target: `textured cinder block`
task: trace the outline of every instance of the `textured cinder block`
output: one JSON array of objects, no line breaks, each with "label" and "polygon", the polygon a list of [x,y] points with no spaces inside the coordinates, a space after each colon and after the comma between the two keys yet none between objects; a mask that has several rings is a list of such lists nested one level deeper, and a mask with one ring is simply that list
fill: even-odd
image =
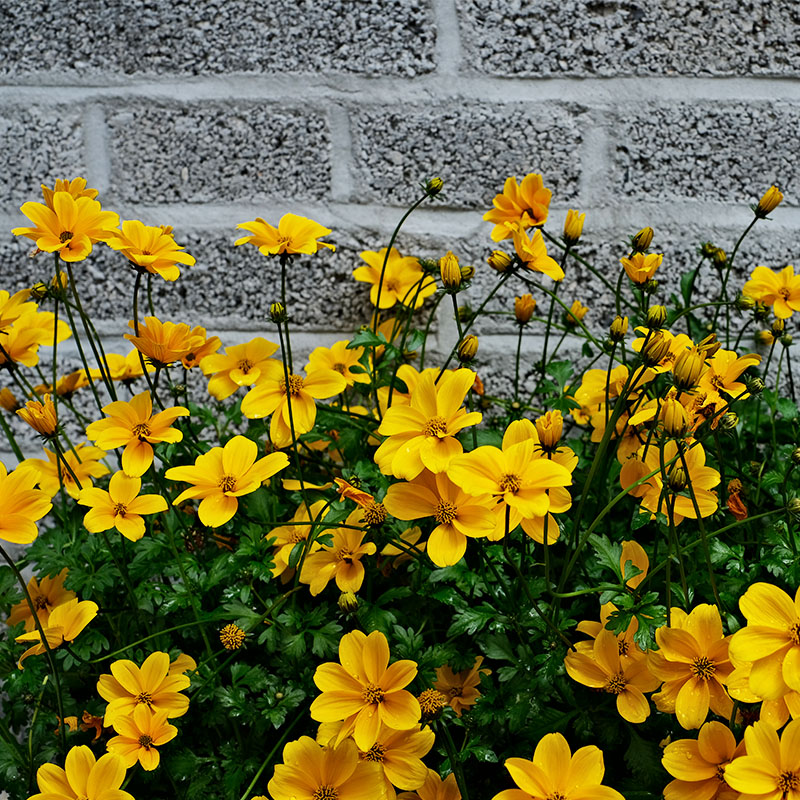
[{"label": "textured cinder block", "polygon": [[52,185],[56,179],[66,179],[85,174],[86,168],[80,110],[74,106],[11,105],[0,108],[0,194],[5,213],[15,213],[23,202],[30,200],[41,202],[41,183]]},{"label": "textured cinder block", "polygon": [[108,0],[35,0],[31,3],[11,2],[0,9],[4,29],[15,33],[0,44],[0,74],[15,75],[45,72],[68,73],[80,78],[100,72],[122,74],[188,75],[265,72],[314,73],[358,73],[409,76],[430,72],[434,67],[435,28],[430,0],[366,0],[345,4],[337,0],[227,0],[223,3],[206,0],[180,4],[165,0],[130,0],[124,4]]},{"label": "textured cinder block", "polygon": [[800,106],[783,103],[684,103],[671,105],[647,104],[631,107],[621,105],[612,124],[615,146],[613,188],[626,197],[647,197],[651,200],[685,197],[724,202],[755,201],[773,182],[788,190],[787,203],[794,200],[797,171],[795,139],[788,131],[800,130]]},{"label": "textured cinder block", "polygon": [[251,102],[221,103],[161,104],[137,97],[108,109],[113,191],[120,199],[136,203],[189,202],[194,203],[251,200],[277,196],[301,199],[320,199],[328,195],[330,184],[330,140],[326,118],[315,109]]},{"label": "textured cinder block", "polygon": [[797,47],[800,21],[797,5],[783,0],[660,0],[656,2],[621,0],[456,0],[464,49],[463,68],[502,76],[723,75],[794,75],[800,67],[800,52]]},{"label": "textured cinder block", "polygon": [[583,107],[549,102],[536,105],[436,105],[407,107],[372,106],[353,110],[351,120],[353,133],[354,181],[359,197],[379,202],[405,204],[419,197],[419,182],[439,174],[445,181],[445,204],[458,207],[491,207],[491,200],[501,189],[505,176],[516,174],[520,179],[530,172],[543,173],[546,185],[562,199],[567,201],[575,196],[578,187]]}]

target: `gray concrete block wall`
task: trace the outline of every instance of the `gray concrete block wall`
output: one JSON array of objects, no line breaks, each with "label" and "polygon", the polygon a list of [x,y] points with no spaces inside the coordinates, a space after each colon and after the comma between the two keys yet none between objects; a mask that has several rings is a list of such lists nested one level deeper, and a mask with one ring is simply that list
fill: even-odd
[{"label": "gray concrete block wall", "polygon": [[[103,206],[150,224],[170,224],[198,262],[173,285],[154,279],[156,306],[167,319],[205,324],[228,344],[275,331],[264,315],[278,291],[278,269],[249,246],[234,248],[236,224],[260,216],[275,223],[287,210],[309,216],[330,227],[339,250],[299,260],[290,277],[289,298],[302,350],[346,335],[369,317],[368,287],[349,278],[362,249],[379,250],[425,178],[439,174],[446,182],[443,202],[426,203],[409,220],[397,243],[402,252],[434,257],[450,248],[480,270],[467,299],[475,306],[496,277],[485,265],[491,226],[480,219],[507,176],[539,171],[554,193],[550,228],[557,235],[569,206],[587,213],[582,251],[604,274],[615,275],[626,237],[648,223],[656,229],[656,243],[666,254],[661,279],[666,294],[677,286],[681,271],[693,265],[696,245],[708,238],[727,250],[752,216],[747,206],[775,181],[787,195],[771,222],[759,223],[738,257],[737,282],[760,262],[776,268],[798,260],[797,130],[800,125],[800,9],[784,0],[350,0],[263,0],[178,4],[163,0],[7,1],[0,10],[4,31],[0,53],[0,231],[25,223],[18,206],[39,196],[39,183],[82,174],[100,190]],[[126,332],[133,275],[120,255],[98,246],[91,261],[78,266],[78,279],[104,336]],[[49,258],[27,259],[31,242],[0,233],[0,288],[18,288],[50,274]],[[579,299],[592,308],[589,319],[604,329],[614,312],[611,297],[586,270],[572,265],[560,293],[566,300]],[[514,326],[500,316],[483,323],[479,366],[504,363]],[[450,310],[442,303],[436,341],[446,349],[455,334]],[[500,293],[496,307],[510,310],[514,295],[527,290],[518,283]],[[717,289],[713,274],[701,276],[698,287],[711,298]]]}]

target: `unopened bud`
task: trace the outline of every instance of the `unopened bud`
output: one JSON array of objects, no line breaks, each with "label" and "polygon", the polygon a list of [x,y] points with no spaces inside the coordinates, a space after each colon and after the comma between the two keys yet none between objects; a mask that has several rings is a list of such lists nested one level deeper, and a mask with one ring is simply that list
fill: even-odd
[{"label": "unopened bud", "polygon": [[288,317],[285,308],[283,304],[279,302],[275,302],[270,305],[270,319],[277,324],[279,324],[287,321]]},{"label": "unopened bud", "polygon": [[48,286],[43,282],[36,282],[31,288],[30,292],[33,299],[37,300],[41,300],[46,298],[48,294]]},{"label": "unopened bud", "polygon": [[763,195],[754,209],[756,217],[763,219],[777,207],[785,197],[777,187],[773,185]]},{"label": "unopened bud", "polygon": [[750,310],[754,308],[756,304],[756,300],[750,296],[744,295],[738,295],[736,302],[736,307],[741,310]]},{"label": "unopened bud", "polygon": [[792,516],[800,518],[800,499],[794,498],[790,500],[786,507],[787,510]]},{"label": "unopened bud", "polygon": [[755,307],[754,312],[754,316],[757,321],[766,321],[769,317],[771,312],[769,307],[762,301],[757,301]]},{"label": "unopened bud", "polygon": [[785,347],[790,347],[793,341],[793,337],[789,334],[784,334],[780,339],[781,344]]},{"label": "unopened bud", "polygon": [[642,288],[645,294],[649,295],[653,294],[657,291],[659,283],[656,279],[651,278],[644,284]]},{"label": "unopened bud", "polygon": [[616,316],[609,329],[609,337],[612,342],[619,342],[623,340],[627,332],[629,323],[628,317]]},{"label": "unopened bud", "polygon": [[649,308],[647,315],[647,327],[652,330],[659,330],[666,324],[667,314],[666,308],[662,305],[654,305]]},{"label": "unopened bud", "polygon": [[796,447],[791,454],[791,459],[794,464],[800,466],[800,447]]},{"label": "unopened bud", "polygon": [[719,426],[725,430],[733,430],[738,425],[739,419],[738,415],[730,410],[722,416],[719,421]]},{"label": "unopened bud", "polygon": [[570,209],[567,213],[564,225],[563,236],[564,242],[568,247],[572,247],[580,240],[582,233],[585,217],[585,213],[579,213],[578,211]]},{"label": "unopened bud", "polygon": [[457,290],[460,286],[462,279],[461,271],[457,257],[449,250],[439,261],[440,272],[443,284],[448,289],[453,290]]},{"label": "unopened bud", "polygon": [[664,402],[662,407],[661,418],[667,435],[677,438],[682,438],[686,433],[688,429],[688,420],[685,408],[678,400],[673,397],[669,397]]},{"label": "unopened bud", "polygon": [[682,352],[677,358],[673,367],[673,379],[676,387],[683,391],[688,391],[697,385],[699,379],[705,368],[705,359],[704,355],[696,346]]},{"label": "unopened bud", "polygon": [[688,478],[686,472],[682,466],[675,466],[673,468],[668,476],[667,483],[669,489],[673,492],[678,493],[684,490],[688,485]]},{"label": "unopened bud", "polygon": [[536,308],[536,301],[529,293],[521,296],[515,297],[514,308],[515,318],[520,325],[524,325],[529,322]]},{"label": "unopened bud", "polygon": [[458,360],[463,364],[468,363],[474,359],[478,350],[479,344],[477,336],[469,334],[458,344],[457,352]]},{"label": "unopened bud", "polygon": [[553,453],[557,448],[563,432],[563,418],[561,412],[557,410],[547,412],[535,421],[535,425],[541,448],[546,453]]},{"label": "unopened bud", "polygon": [[573,327],[577,326],[579,322],[583,320],[589,309],[581,304],[579,300],[574,300],[570,309],[565,315],[565,321],[566,325]]},{"label": "unopened bud", "polygon": [[727,263],[727,256],[724,250],[720,248],[716,248],[711,258],[712,263],[716,269],[722,271],[725,267]]},{"label": "unopened bud", "polygon": [[644,343],[640,353],[640,358],[645,365],[650,367],[658,365],[669,353],[669,342],[664,336],[661,331],[656,331]]},{"label": "unopened bud", "polygon": [[760,378],[757,377],[752,379],[747,383],[747,387],[748,391],[752,394],[759,394],[764,391],[765,387],[765,382]]},{"label": "unopened bud", "polygon": [[357,610],[359,604],[358,599],[355,593],[349,591],[347,592],[342,592],[338,600],[338,607],[344,612],[348,613]]},{"label": "unopened bud", "polygon": [[785,328],[785,323],[783,319],[776,318],[773,322],[771,327],[771,331],[773,336],[777,337],[781,335]]},{"label": "unopened bud", "polygon": [[754,336],[756,343],[758,344],[767,346],[772,344],[774,340],[772,333],[768,330],[762,330],[756,332]]},{"label": "unopened bud", "polygon": [[651,245],[654,233],[653,229],[649,226],[642,229],[633,236],[631,242],[631,247],[634,252],[645,252]]},{"label": "unopened bud", "polygon": [[711,358],[718,352],[721,347],[721,343],[717,341],[716,334],[712,332],[698,343],[697,348],[704,356],[706,358]]},{"label": "unopened bud", "polygon": [[425,184],[425,191],[429,197],[434,197],[440,193],[443,187],[443,180],[439,177],[432,177]]},{"label": "unopened bud", "polygon": [[513,257],[503,251],[495,250],[489,256],[487,260],[488,263],[491,268],[500,273],[504,273],[508,271],[513,262]]},{"label": "unopened bud", "polygon": [[471,280],[475,274],[475,266],[464,266],[460,269],[462,281],[467,281]]}]

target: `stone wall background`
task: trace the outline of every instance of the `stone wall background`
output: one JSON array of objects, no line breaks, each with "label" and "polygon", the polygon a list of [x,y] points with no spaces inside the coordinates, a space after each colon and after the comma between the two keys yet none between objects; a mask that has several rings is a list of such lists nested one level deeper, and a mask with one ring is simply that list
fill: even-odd
[{"label": "stone wall background", "polygon": [[[483,266],[491,245],[482,215],[508,175],[541,172],[554,193],[550,226],[559,233],[567,207],[587,212],[583,252],[602,272],[616,273],[626,237],[648,223],[656,229],[655,246],[666,254],[661,278],[667,288],[696,263],[695,247],[707,238],[728,250],[752,216],[747,206],[775,181],[787,196],[771,222],[759,224],[740,252],[735,283],[759,263],[779,268],[797,258],[800,217],[797,202],[798,133],[800,122],[800,4],[786,0],[202,0],[184,4],[159,0],[0,0],[0,232],[23,223],[20,204],[39,195],[39,183],[84,174],[106,207],[150,224],[171,224],[198,262],[174,285],[157,280],[157,309],[167,319],[205,324],[228,345],[274,329],[264,316],[277,291],[277,267],[249,247],[234,249],[235,224],[261,216],[274,222],[289,209],[332,227],[338,250],[301,261],[291,277],[290,296],[299,352],[342,338],[368,317],[367,288],[349,278],[362,249],[380,249],[424,178],[441,175],[447,200],[427,205],[411,217],[397,243],[402,252],[435,257],[450,249],[480,269],[470,296],[476,301],[496,276]],[[128,324],[133,276],[119,255],[101,249],[79,268],[81,288],[111,349]],[[499,393],[507,382],[515,341],[513,323],[497,318],[483,326],[478,369]],[[0,234],[0,286],[14,290],[50,273],[50,259],[27,260],[31,242]],[[589,321],[604,328],[611,319],[611,300],[587,273],[572,266],[560,294],[590,305]],[[435,344],[444,349],[454,338],[452,319],[442,310]],[[716,291],[712,274],[699,282],[708,298]],[[541,343],[533,336],[526,347],[532,363]],[[508,307],[519,285],[500,296]]]}]

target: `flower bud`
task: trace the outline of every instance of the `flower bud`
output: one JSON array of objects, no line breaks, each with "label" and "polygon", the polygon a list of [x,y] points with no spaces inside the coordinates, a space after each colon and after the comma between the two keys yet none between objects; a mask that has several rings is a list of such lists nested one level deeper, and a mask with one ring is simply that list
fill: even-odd
[{"label": "flower bud", "polygon": [[640,358],[645,365],[650,367],[658,365],[667,355],[670,349],[668,341],[661,331],[656,331],[645,342],[640,352]]},{"label": "flower bud", "polygon": [[670,436],[676,438],[684,437],[688,430],[689,423],[685,407],[674,397],[668,397],[663,404],[661,414],[661,419],[663,423],[665,432]]},{"label": "flower bud", "polygon": [[669,473],[667,480],[667,487],[673,492],[678,493],[684,490],[688,485],[688,478],[686,472],[682,466],[675,465]]},{"label": "flower bud", "polygon": [[759,394],[764,391],[765,387],[765,382],[760,378],[757,377],[752,379],[747,383],[747,387],[748,391],[752,394]]},{"label": "flower bud", "polygon": [[500,273],[504,273],[508,271],[513,262],[513,257],[503,251],[495,250],[490,255],[487,260],[488,263],[491,268]]},{"label": "flower bud", "polygon": [[667,317],[667,313],[666,308],[662,305],[654,305],[649,308],[647,315],[647,327],[652,330],[658,330],[664,327]]},{"label": "flower bud", "polygon": [[585,213],[579,213],[578,211],[570,209],[567,213],[564,225],[563,235],[563,239],[567,247],[572,247],[580,240],[582,233],[585,217]]},{"label": "flower bud", "polygon": [[338,600],[338,606],[341,611],[348,613],[356,611],[359,604],[358,599],[355,593],[350,591],[346,592],[342,592]]},{"label": "flower bud", "polygon": [[628,317],[616,316],[610,327],[609,336],[612,342],[621,342],[624,338],[627,332],[629,322]]},{"label": "flower bud", "polygon": [[10,413],[16,412],[20,407],[18,402],[11,390],[4,386],[0,391],[0,407],[1,407]]},{"label": "flower bud", "polygon": [[45,283],[40,281],[34,284],[30,289],[31,297],[36,300],[42,300],[46,298],[48,294],[48,287]]},{"label": "flower bud", "polygon": [[796,447],[791,454],[791,459],[794,464],[800,466],[800,447]]},{"label": "flower bud", "polygon": [[727,264],[727,256],[724,250],[716,247],[711,257],[712,263],[717,270],[722,271]]},{"label": "flower bud", "polygon": [[547,412],[535,421],[535,425],[541,447],[544,452],[549,453],[554,452],[557,448],[563,432],[563,420],[561,412],[557,410]]},{"label": "flower bud", "polygon": [[756,300],[750,296],[744,295],[738,295],[736,302],[736,307],[741,310],[750,310],[754,308],[756,304]]},{"label": "flower bud", "polygon": [[739,419],[738,415],[730,410],[722,416],[719,421],[719,426],[725,430],[733,430],[738,425]]},{"label": "flower bud", "polygon": [[773,185],[762,196],[754,210],[756,217],[763,219],[777,207],[785,197],[777,187]]},{"label": "flower bud", "polygon": [[520,325],[524,325],[529,322],[536,308],[536,300],[529,294],[515,297],[514,310],[515,318]]},{"label": "flower bud", "polygon": [[786,507],[787,510],[792,516],[800,518],[800,499],[794,498],[790,500]]},{"label": "flower bud", "polygon": [[470,265],[471,266],[464,266],[460,268],[461,275],[462,281],[469,281],[474,277],[475,273],[475,267]]},{"label": "flower bud", "polygon": [[474,359],[477,353],[479,344],[477,336],[469,334],[460,342],[457,348],[457,352],[458,360],[463,364],[468,363]]},{"label": "flower bud", "polygon": [[583,320],[589,309],[581,304],[578,300],[574,300],[570,309],[565,315],[565,324],[568,326],[573,327],[577,326],[579,322]]},{"label": "flower bud", "polygon": [[781,343],[784,347],[790,347],[793,341],[793,337],[789,334],[785,334],[779,338]]},{"label": "flower bud", "polygon": [[44,437],[51,438],[56,434],[58,426],[55,407],[51,399],[50,394],[45,394],[41,402],[37,400],[31,400],[26,403],[26,407],[20,409],[15,412],[19,416],[35,430]]},{"label": "flower bud", "polygon": [[270,305],[270,319],[277,324],[279,324],[287,321],[288,317],[284,305],[278,302],[275,302]]},{"label": "flower bud", "polygon": [[440,193],[443,187],[443,180],[439,177],[433,177],[426,182],[424,187],[426,192],[429,197],[434,197]]},{"label": "flower bud", "polygon": [[772,333],[768,330],[762,330],[756,332],[754,336],[755,340],[757,344],[768,346],[772,344],[774,340]]},{"label": "flower bud", "polygon": [[773,322],[771,328],[771,332],[773,336],[777,338],[779,336],[783,333],[785,326],[784,320],[777,318]]},{"label": "flower bud", "polygon": [[457,257],[449,250],[439,261],[440,272],[443,284],[446,289],[457,290],[460,286],[462,279],[461,271]]},{"label": "flower bud", "polygon": [[705,356],[697,347],[693,347],[685,350],[678,356],[673,367],[673,380],[676,387],[682,391],[687,391],[695,387],[705,368]]},{"label": "flower bud", "polygon": [[755,307],[754,312],[754,316],[756,320],[761,321],[766,321],[769,317],[771,312],[770,307],[761,301],[757,301]]},{"label": "flower bud", "polygon": [[715,333],[711,333],[698,343],[697,348],[704,356],[706,358],[711,358],[718,352],[721,346],[721,343],[717,341]]},{"label": "flower bud", "polygon": [[648,226],[642,229],[633,236],[631,242],[631,247],[634,252],[643,253],[650,247],[653,238],[654,232],[652,228]]}]

